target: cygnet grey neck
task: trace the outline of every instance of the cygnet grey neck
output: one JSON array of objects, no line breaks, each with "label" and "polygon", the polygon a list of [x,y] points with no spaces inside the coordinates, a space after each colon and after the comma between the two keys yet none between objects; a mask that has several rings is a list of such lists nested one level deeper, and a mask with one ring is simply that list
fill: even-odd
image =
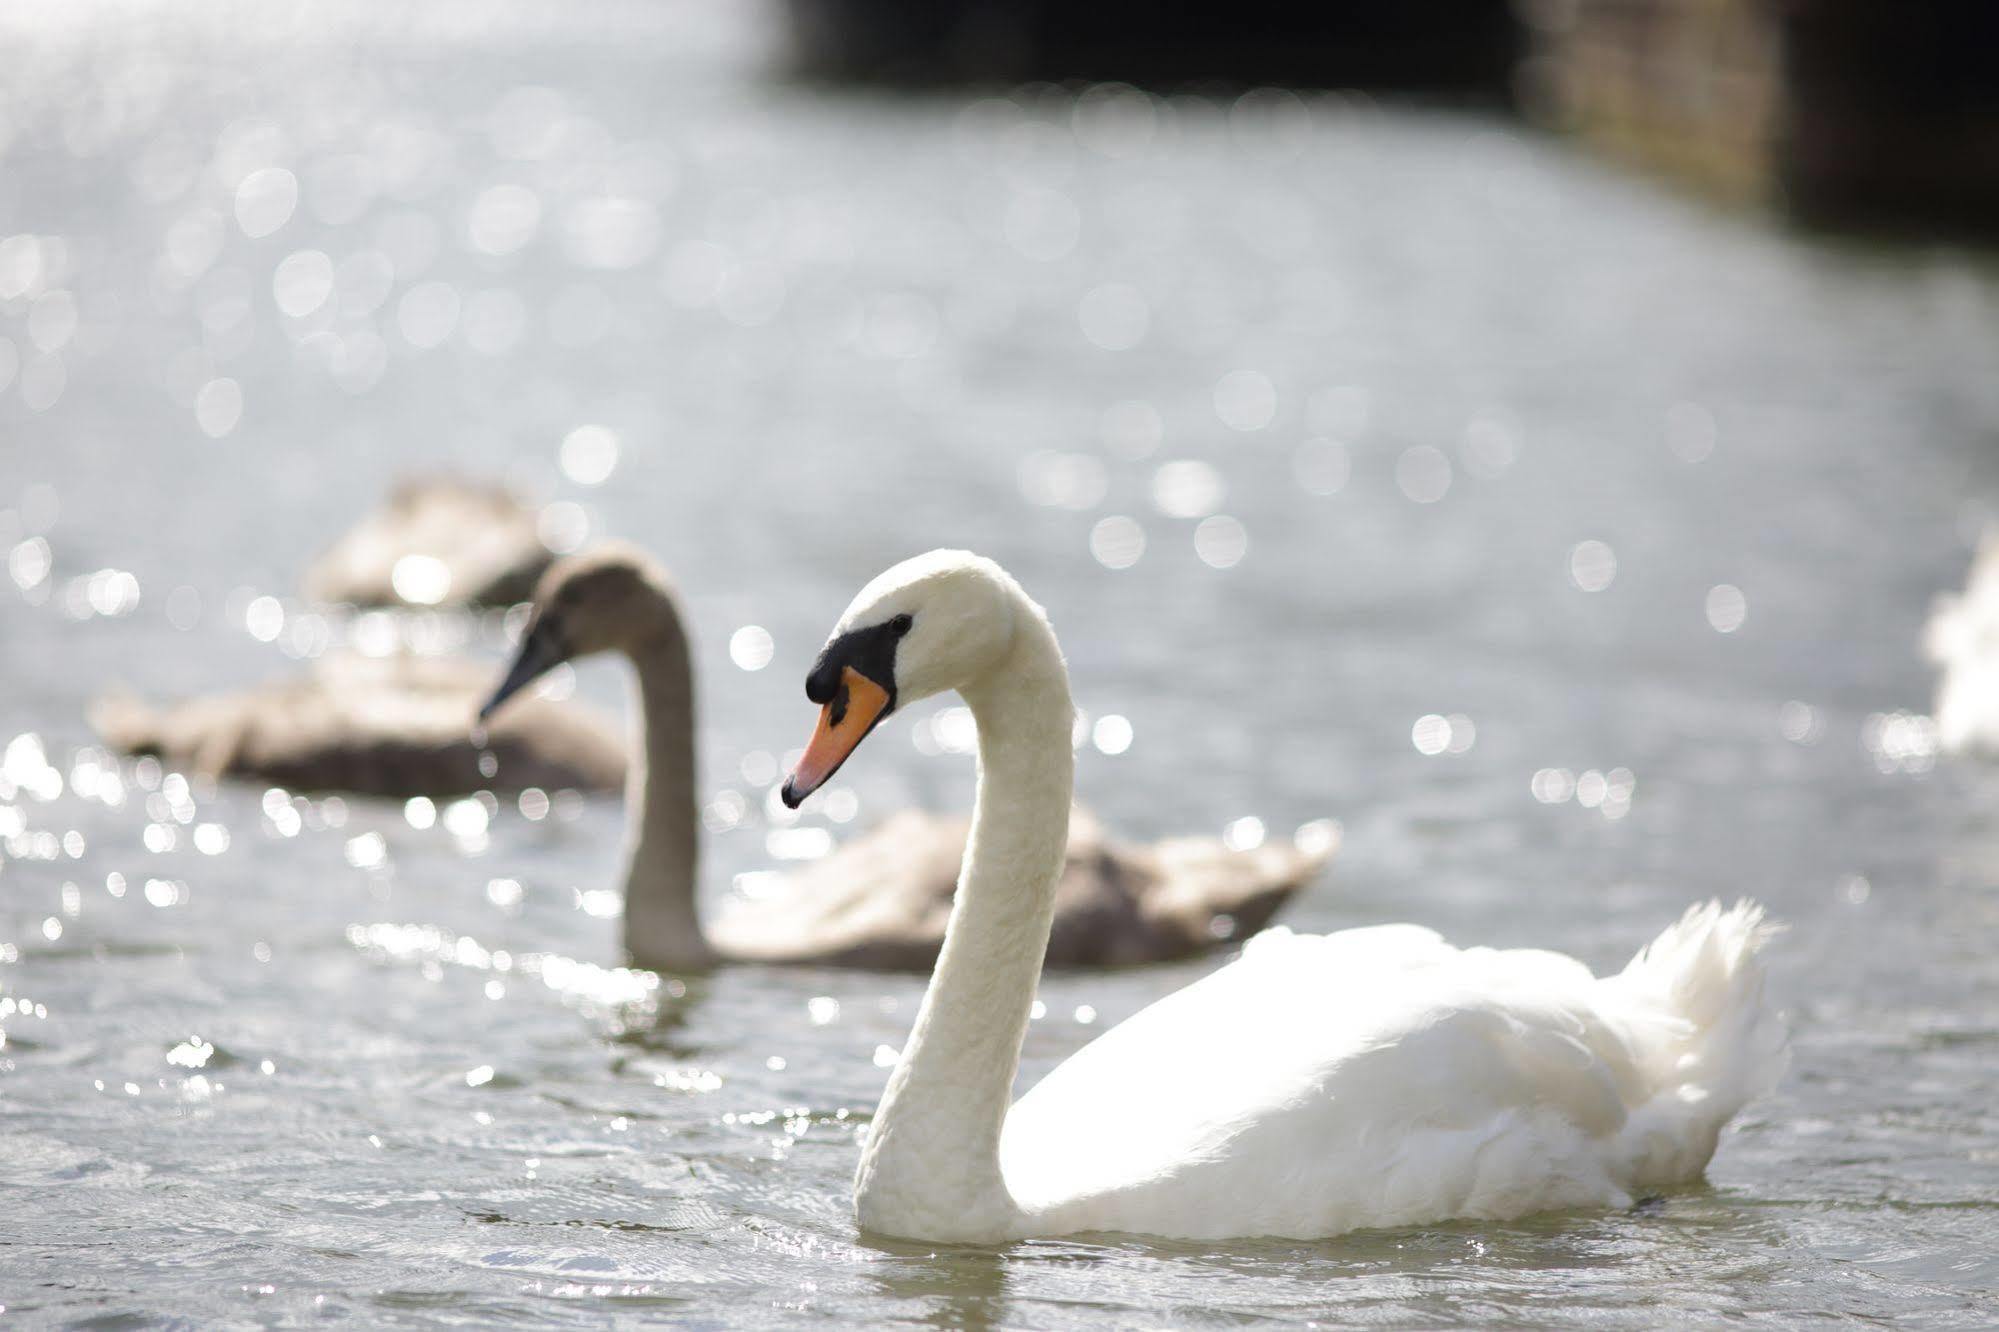
[{"label": "cygnet grey neck", "polygon": [[636,730],[626,785],[628,848],[623,929],[625,950],[637,964],[669,970],[703,969],[717,960],[702,932],[696,902],[699,838],[696,792],[694,688],[688,642],[678,604],[670,596],[664,599],[661,630],[625,647],[636,676],[634,723]]}]

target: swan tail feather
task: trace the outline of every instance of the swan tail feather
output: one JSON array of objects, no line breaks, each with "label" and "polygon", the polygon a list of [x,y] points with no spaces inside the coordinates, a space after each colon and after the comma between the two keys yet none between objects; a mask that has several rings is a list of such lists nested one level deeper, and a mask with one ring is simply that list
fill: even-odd
[{"label": "swan tail feather", "polygon": [[1638,1186],[1663,1186],[1697,1178],[1711,1156],[1722,1127],[1747,1103],[1772,1089],[1788,1063],[1788,1035],[1782,1016],[1767,1000],[1762,950],[1783,928],[1767,920],[1761,905],[1745,900],[1728,909],[1715,900],[1695,906],[1643,948],[1613,981],[1639,1009],[1654,1018],[1644,1057],[1651,1096],[1635,1108],[1623,1130],[1630,1176]]}]

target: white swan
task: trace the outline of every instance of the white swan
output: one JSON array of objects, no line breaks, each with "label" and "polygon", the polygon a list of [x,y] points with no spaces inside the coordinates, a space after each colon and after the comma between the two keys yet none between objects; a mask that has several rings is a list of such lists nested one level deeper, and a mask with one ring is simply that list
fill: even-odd
[{"label": "white swan", "polygon": [[1963,593],[1938,596],[1924,631],[1925,655],[1941,669],[1933,706],[1937,743],[1947,753],[1999,753],[1999,528],[1983,536]]},{"label": "white swan", "polygon": [[1783,1028],[1765,1004],[1758,952],[1769,932],[1755,906],[1693,908],[1616,976],[1596,979],[1579,962],[1550,952],[1452,948],[1427,928],[1396,924],[1314,937],[1273,930],[1250,941],[1239,959],[1105,1033],[1007,1108],[1049,926],[1072,781],[1067,672],[1046,616],[997,565],[962,552],[933,552],[898,565],[867,586],[846,612],[807,679],[807,696],[824,707],[817,731],[784,791],[788,802],[804,800],[894,707],[955,688],[977,717],[980,770],[972,834],[944,946],[909,1039],[872,1122],[853,1188],[857,1222],[866,1231],[929,1241],[986,1242],[1096,1230],[1184,1237],[1323,1237],[1359,1227],[1512,1216],[1555,1207],[1628,1204],[1639,1193],[1697,1179],[1729,1117],[1774,1077],[1782,1061]]}]

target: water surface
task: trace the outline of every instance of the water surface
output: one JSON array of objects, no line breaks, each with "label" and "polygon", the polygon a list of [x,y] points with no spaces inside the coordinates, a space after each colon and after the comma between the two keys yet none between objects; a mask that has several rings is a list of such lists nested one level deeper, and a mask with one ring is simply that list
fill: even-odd
[{"label": "water surface", "polygon": [[[1039,88],[918,96],[820,90],[775,78],[767,15],[682,5],[86,5],[0,15],[0,487],[0,837],[0,1305],[32,1321],[680,1321],[703,1327],[819,1322],[1654,1326],[1735,1316],[1780,1326],[1893,1317],[1913,1326],[1990,1326],[1999,1276],[1999,778],[1929,753],[1919,629],[1931,595],[1957,582],[1999,482],[1999,282],[1975,255],[1816,242],[1692,205],[1496,119],[1327,96],[1136,96]],[[499,473],[549,509],[552,539],[622,534],[655,548],[683,581],[695,620],[713,897],[794,849],[769,785],[812,721],[801,674],[852,591],[891,560],[945,542],[998,556],[1050,607],[1087,717],[1081,793],[1120,831],[1280,837],[1330,816],[1346,835],[1337,869],[1288,913],[1311,930],[1409,918],[1466,941],[1554,946],[1612,968],[1694,898],[1755,894],[1791,925],[1771,961],[1797,1036],[1793,1072],[1725,1136],[1705,1187],[1619,1213],[1219,1246],[1101,1238],[946,1251],[858,1239],[845,1203],[855,1144],[920,996],[920,979],[788,970],[664,978],[615,971],[616,802],[479,800],[433,810],[200,783],[95,753],[85,706],[116,685],[167,697],[289,674],[357,628],[297,599],[304,564],[405,471]],[[886,727],[796,827],[842,834],[906,803],[961,807],[972,782],[959,719],[935,705]],[[1211,963],[1047,979],[1023,1080]],[[500,626],[435,618],[404,631],[421,644],[500,654]],[[603,707],[624,705],[618,666],[585,664],[574,685]]]}]

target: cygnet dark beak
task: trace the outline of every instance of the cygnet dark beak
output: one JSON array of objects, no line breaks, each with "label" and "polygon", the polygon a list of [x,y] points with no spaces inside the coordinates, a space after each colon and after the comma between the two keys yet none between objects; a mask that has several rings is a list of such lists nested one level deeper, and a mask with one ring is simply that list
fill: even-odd
[{"label": "cygnet dark beak", "polygon": [[539,617],[529,627],[514,658],[501,682],[476,715],[482,725],[511,697],[567,658],[568,654],[558,625],[549,617]]}]

